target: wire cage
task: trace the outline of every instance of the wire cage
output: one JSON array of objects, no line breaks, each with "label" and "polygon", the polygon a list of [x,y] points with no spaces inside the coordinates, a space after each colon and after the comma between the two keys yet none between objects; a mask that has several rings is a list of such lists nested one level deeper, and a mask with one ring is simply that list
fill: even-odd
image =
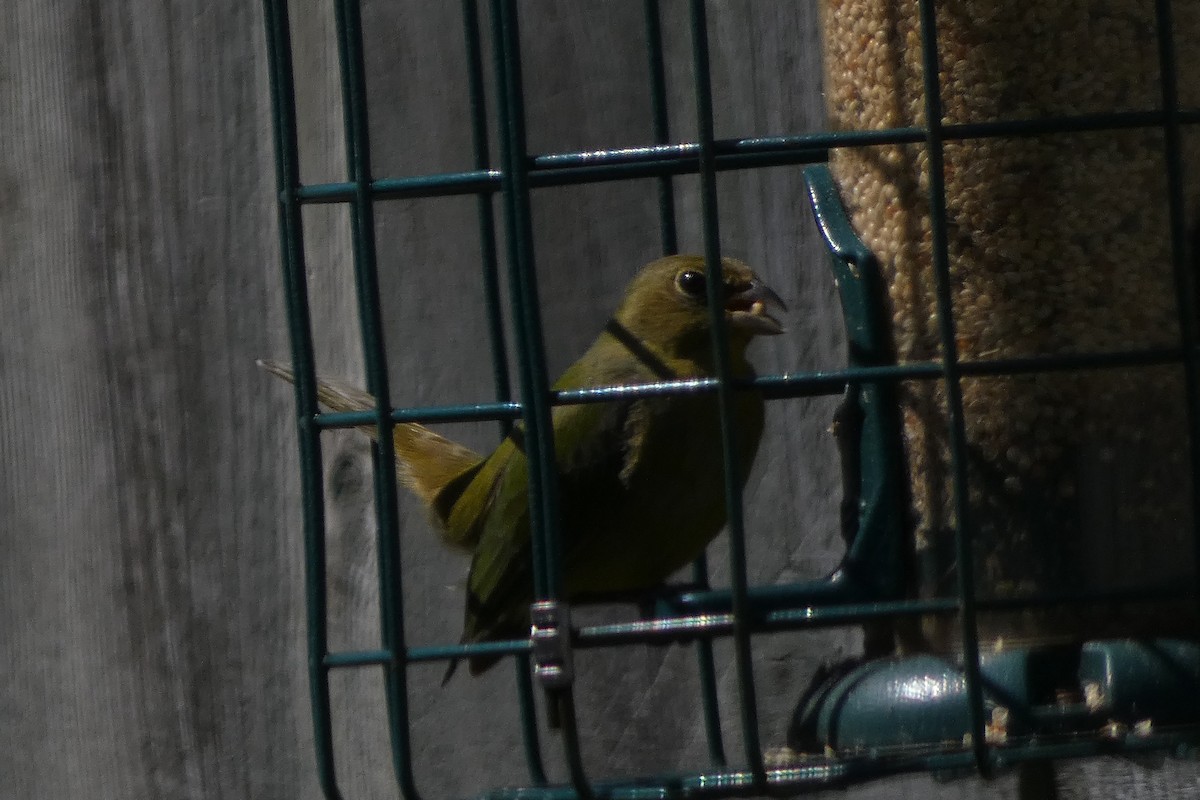
[{"label": "wire cage", "polygon": [[[977,585],[987,526],[971,496],[972,446],[962,386],[975,377],[1052,374],[1168,363],[1182,369],[1188,503],[1195,507],[1200,460],[1196,422],[1198,371],[1195,285],[1188,257],[1183,138],[1200,113],[1180,106],[1172,3],[1155,2],[1151,34],[1158,71],[1158,107],[978,121],[946,121],[941,80],[948,46],[937,33],[944,11],[931,0],[912,5],[911,47],[920,100],[888,126],[723,140],[714,136],[708,20],[705,0],[689,0],[698,139],[674,143],[668,131],[661,18],[657,0],[644,1],[654,144],[605,152],[534,154],[527,148],[520,39],[516,0],[461,3],[476,159],[473,171],[380,178],[372,172],[361,17],[358,0],[334,1],[345,131],[347,181],[302,184],[288,2],[265,0],[279,196],[280,239],[293,357],[304,505],[310,675],[318,771],[325,795],[340,798],[332,741],[331,672],[367,668],[382,670],[394,768],[404,797],[421,797],[413,772],[406,675],[411,664],[501,653],[532,663],[517,680],[530,785],[493,791],[494,798],[721,796],[795,793],[909,771],[980,772],[1032,761],[1151,750],[1190,754],[1200,736],[1200,647],[1172,628],[1173,639],[1084,633],[1066,645],[1060,636],[1033,646],[1001,646],[1002,635],[980,627],[981,614],[1103,602],[1169,601],[1195,608],[1194,580],[1169,589],[1001,594]],[[849,345],[849,363],[843,370],[767,376],[739,386],[720,356],[714,380],[553,393],[544,356],[530,197],[537,187],[656,177],[664,251],[677,249],[671,176],[699,175],[705,261],[722,262],[715,192],[717,171],[803,165],[812,207],[838,284]],[[846,394],[838,424],[848,508],[843,520],[848,549],[840,569],[822,581],[754,587],[747,577],[741,482],[725,459],[731,580],[728,590],[707,590],[703,564],[697,566],[700,588],[662,596],[655,620],[571,629],[562,594],[551,412],[556,404],[602,402],[659,394],[714,393],[721,403],[723,452],[736,449],[729,403],[738,391],[758,391],[769,399]],[[946,207],[956,162],[945,154],[960,143],[1127,130],[1153,131],[1159,143],[1177,340],[1166,346],[994,357],[965,346],[956,238]],[[401,604],[396,471],[391,430],[396,423],[521,419],[529,460],[537,635],[516,641],[417,647],[406,644]],[[495,403],[395,409],[389,392],[375,245],[375,203],[454,195],[476,195],[496,381]],[[571,649],[670,639],[684,634],[696,641],[712,763],[686,774],[613,781],[586,773],[568,682],[559,670]],[[375,650],[331,651],[327,629],[321,432],[363,426],[377,428],[374,486],[382,636]],[[913,145],[923,149],[922,176],[912,189],[926,205],[931,340],[923,358],[899,357],[889,310],[896,297],[896,271],[865,242],[837,155]],[[372,410],[324,413],[318,407],[301,208],[317,203],[346,205],[350,213],[358,311]],[[874,655],[816,680],[798,706],[791,736],[796,757],[766,759],[758,731],[752,638],[763,632],[861,624],[891,630],[923,620],[941,631],[940,645]],[[902,383],[938,387],[933,418],[941,427],[947,508],[935,583],[951,575],[951,586],[914,586],[909,504],[913,500],[912,425],[900,393]],[[717,718],[711,640],[720,635],[734,642],[743,753],[736,766],[727,766]],[[534,708],[535,680],[556,700],[569,782],[547,784]],[[514,400],[505,358],[500,263],[508,269],[520,401]],[[501,163],[489,163],[487,91],[493,85]],[[500,256],[492,200],[502,203],[505,252]],[[492,65],[484,62],[484,36],[491,36]],[[1200,564],[1200,540],[1193,538],[1190,560]],[[1179,627],[1185,634],[1196,619],[1190,609]],[[714,352],[726,350],[718,324]]]}]

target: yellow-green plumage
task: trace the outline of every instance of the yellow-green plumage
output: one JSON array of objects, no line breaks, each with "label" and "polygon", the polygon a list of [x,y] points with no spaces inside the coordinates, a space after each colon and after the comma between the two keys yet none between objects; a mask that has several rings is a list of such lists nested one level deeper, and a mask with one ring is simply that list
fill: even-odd
[{"label": "yellow-green plumage", "polygon": [[[402,485],[413,492],[422,502],[443,542],[449,546],[472,552],[477,541],[456,539],[455,532],[447,523],[449,504],[442,495],[455,486],[455,481],[470,473],[484,461],[483,456],[416,423],[402,423],[394,425],[393,436],[397,478]],[[361,389],[333,379],[320,379],[317,383],[318,401],[333,411],[358,411],[375,408],[375,399],[371,394]],[[277,362],[260,360],[258,364],[262,369],[290,382],[294,382],[294,373],[290,368]],[[357,428],[373,439],[377,436],[377,428],[371,424]]]},{"label": "yellow-green plumage", "polygon": [[[717,396],[710,393],[560,406],[551,411],[560,498],[564,586],[568,596],[651,589],[698,556],[725,523],[724,483]],[[519,427],[485,459],[418,426],[397,426],[397,459],[403,461],[402,480],[424,500],[447,543],[473,547],[462,641],[471,642],[528,636],[532,586],[528,500],[528,466]],[[592,345],[553,385],[557,390],[712,377],[715,373],[706,300],[704,260],[695,256],[672,256],[649,264],[633,279],[619,309]],[[753,336],[782,331],[764,306],[783,303],[745,264],[726,258],[722,263],[726,323],[733,376],[747,379],[755,374],[744,353]],[[757,449],[763,427],[763,403],[757,393],[735,392],[733,413],[739,446],[737,472],[744,481]],[[488,668],[497,658],[474,657],[470,664],[472,674]],[[422,481],[410,476],[435,473],[438,479]]]}]

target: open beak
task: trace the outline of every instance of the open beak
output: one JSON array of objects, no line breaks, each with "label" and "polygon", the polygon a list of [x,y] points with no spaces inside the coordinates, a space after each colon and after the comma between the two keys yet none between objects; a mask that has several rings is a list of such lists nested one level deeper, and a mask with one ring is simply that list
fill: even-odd
[{"label": "open beak", "polygon": [[768,313],[769,307],[781,311],[787,311],[786,305],[777,293],[759,279],[754,277],[751,281],[733,286],[726,297],[725,309],[729,326],[757,335],[779,335],[785,330],[780,322]]}]

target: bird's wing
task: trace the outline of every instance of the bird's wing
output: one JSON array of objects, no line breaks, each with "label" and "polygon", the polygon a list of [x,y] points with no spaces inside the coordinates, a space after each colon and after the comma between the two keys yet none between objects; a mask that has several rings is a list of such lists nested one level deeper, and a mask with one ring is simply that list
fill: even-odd
[{"label": "bird's wing", "polygon": [[[464,512],[481,528],[469,578],[464,640],[470,641],[524,634],[528,621],[527,606],[533,594],[528,486],[528,463],[524,449],[520,425],[485,463],[460,500]],[[600,519],[609,516],[605,503],[620,502],[623,486],[636,471],[646,430],[662,400],[627,400],[559,406],[552,411],[561,523],[561,550],[564,566],[570,565],[576,552],[598,529]],[[555,390],[638,384],[674,377],[665,365],[613,333],[611,324],[587,353],[568,368],[553,385]]]},{"label": "bird's wing", "polygon": [[[465,639],[470,641],[522,633],[533,588],[528,490],[528,462],[518,428],[485,464],[460,501],[479,510],[472,515],[479,528],[479,540],[468,581]],[[588,510],[613,493],[629,452],[625,444],[630,405],[627,401],[559,407],[553,410],[563,554],[566,562],[593,513]]]}]

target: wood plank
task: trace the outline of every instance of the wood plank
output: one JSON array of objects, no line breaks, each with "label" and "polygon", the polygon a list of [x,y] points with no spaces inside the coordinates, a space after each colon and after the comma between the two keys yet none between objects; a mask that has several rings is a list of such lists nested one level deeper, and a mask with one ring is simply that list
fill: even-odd
[{"label": "wood plank", "polygon": [[[0,797],[318,798],[307,696],[299,492],[291,394],[253,368],[255,357],[286,357],[288,348],[278,261],[264,40],[258,5],[222,0],[199,5],[11,0],[0,7],[0,238],[6,262],[0,273],[0,453],[0,508],[7,536],[0,566],[0,638],[9,657],[0,673]],[[473,198],[381,204],[378,241],[392,383],[400,403],[463,402],[490,398]],[[523,4],[531,141],[538,150],[648,142],[649,120],[638,4]],[[374,156],[378,176],[458,169],[471,164],[461,38],[456,4],[380,4],[365,8]],[[580,353],[637,265],[657,254],[658,234],[652,182],[538,191],[534,219],[551,365],[558,369]],[[586,762],[599,775],[692,769],[705,761],[692,655],[681,648],[637,648],[580,657]],[[789,335],[757,346],[765,370],[809,369],[839,363],[842,344],[830,281],[814,241],[797,168],[721,176],[723,248],[758,265],[793,305]],[[751,574],[758,583],[821,575],[837,561],[836,469],[825,400],[773,404],[765,443],[747,497]],[[821,123],[815,22],[808,4],[711,4],[719,135],[815,130]],[[411,704],[419,785],[430,796],[459,796],[524,779],[508,668],[439,689],[440,668],[412,670]],[[360,436],[326,436],[332,637],[339,646],[374,646],[378,634],[368,454]],[[306,180],[344,178],[330,4],[307,0],[292,4]],[[316,343],[321,370],[354,378],[361,362],[344,210],[305,212]],[[457,639],[465,562],[435,545],[419,510],[402,498],[406,620],[414,644]],[[335,680],[337,751],[347,797],[395,797],[377,673],[365,671]],[[763,742],[779,744],[794,697],[818,661],[854,651],[855,634],[834,631],[756,641]],[[681,140],[694,135],[685,3],[666,2],[672,124]],[[1012,782],[939,785],[918,776],[862,789],[859,797],[1012,797]],[[1120,766],[1067,773],[1083,787],[1114,779],[1138,798],[1195,781],[1191,765],[1143,777]],[[721,645],[719,679],[729,753],[738,753],[734,679],[728,647]],[[696,180],[678,179],[681,242],[700,248]],[[494,424],[450,428],[474,447],[495,440]],[[713,548],[714,579],[725,581],[725,544]],[[562,777],[556,740],[546,742],[554,777]]]}]

